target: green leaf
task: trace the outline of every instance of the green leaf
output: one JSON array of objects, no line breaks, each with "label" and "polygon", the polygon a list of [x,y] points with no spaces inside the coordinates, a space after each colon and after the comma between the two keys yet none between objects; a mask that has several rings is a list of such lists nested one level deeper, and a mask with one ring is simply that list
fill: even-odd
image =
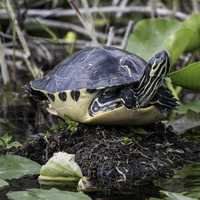
[{"label": "green leaf", "polygon": [[50,200],[87,200],[91,200],[91,198],[84,194],[80,192],[75,192],[63,191],[56,189],[53,188],[49,190],[39,189],[31,189],[26,191],[22,191],[12,192],[7,193],[7,197],[11,200],[45,200],[43,199]]},{"label": "green leaf", "polygon": [[2,179],[0,179],[0,190],[9,185],[10,184]]},{"label": "green leaf", "polygon": [[200,80],[199,82],[200,76],[200,62],[195,62],[181,69],[176,71],[169,74],[169,76],[174,84],[182,87],[188,89],[200,91]]},{"label": "green leaf", "polygon": [[178,106],[176,112],[180,114],[186,114],[189,112],[187,111],[192,111],[196,113],[200,113],[200,101],[196,100],[198,101],[189,102],[189,103]]},{"label": "green leaf", "polygon": [[166,49],[166,44],[168,41],[169,36],[170,36],[176,31],[177,31],[180,26],[181,23],[179,21],[171,19],[145,19],[147,20],[142,20],[137,23],[134,29],[133,33],[130,37],[128,41],[128,45],[127,50],[140,56],[146,60],[150,59],[155,53],[161,50]]},{"label": "green leaf", "polygon": [[4,179],[8,179],[19,178],[25,175],[28,175],[39,174],[39,171],[41,166],[37,163],[33,161],[23,157],[14,155],[3,155],[1,156],[0,157],[0,178]]},{"label": "green leaf", "polygon": [[200,47],[200,14],[195,14],[183,22],[178,21],[173,19],[146,19],[141,21],[136,24],[133,34],[129,37],[127,50],[140,56],[146,60],[150,59],[155,53],[161,50],[165,50],[169,52],[172,64],[175,63],[179,56],[185,51],[193,50]]},{"label": "green leaf", "polygon": [[190,41],[187,47],[187,51],[190,51],[195,49],[200,48],[200,14],[193,14],[193,15],[183,22],[182,27],[185,28],[189,29],[190,30],[192,34],[190,40]]},{"label": "green leaf", "polygon": [[40,173],[39,180],[41,184],[51,184],[51,181],[54,186],[56,182],[59,184],[65,184],[69,182],[75,182],[77,183],[83,175],[79,166],[75,161],[75,156],[74,154],[70,154],[63,152],[57,152],[59,153],[54,153],[54,155],[50,158],[46,164],[41,167]]},{"label": "green leaf", "polygon": [[183,194],[171,192],[165,191],[161,191],[159,192],[167,196],[168,198],[169,196],[169,200],[198,200],[193,198],[192,198],[181,195]]}]

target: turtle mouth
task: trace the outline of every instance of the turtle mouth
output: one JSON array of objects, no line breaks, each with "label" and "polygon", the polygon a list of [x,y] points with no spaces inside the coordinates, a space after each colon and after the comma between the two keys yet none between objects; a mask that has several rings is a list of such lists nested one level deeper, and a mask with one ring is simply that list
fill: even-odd
[{"label": "turtle mouth", "polygon": [[100,112],[108,112],[113,110],[122,106],[122,104],[121,100],[116,93],[113,93],[113,91],[110,93],[102,93],[95,98],[94,99],[89,107],[89,112],[90,116],[93,116]]}]

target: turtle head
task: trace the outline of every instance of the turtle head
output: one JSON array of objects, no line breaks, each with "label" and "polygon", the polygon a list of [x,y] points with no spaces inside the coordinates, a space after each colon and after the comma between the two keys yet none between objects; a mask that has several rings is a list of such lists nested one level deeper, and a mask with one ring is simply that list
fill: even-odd
[{"label": "turtle head", "polygon": [[154,55],[147,63],[147,67],[145,72],[142,78],[139,86],[137,90],[138,92],[139,104],[142,106],[146,105],[153,97],[157,90],[160,86],[162,83],[164,78],[168,73],[170,69],[170,60],[167,52],[165,51],[161,51]]},{"label": "turtle head", "polygon": [[168,53],[166,51],[162,51],[158,53],[153,56],[148,62],[148,64],[150,68],[149,76],[152,77],[161,77],[159,76],[163,77],[165,76],[169,73],[170,67],[170,63]]}]

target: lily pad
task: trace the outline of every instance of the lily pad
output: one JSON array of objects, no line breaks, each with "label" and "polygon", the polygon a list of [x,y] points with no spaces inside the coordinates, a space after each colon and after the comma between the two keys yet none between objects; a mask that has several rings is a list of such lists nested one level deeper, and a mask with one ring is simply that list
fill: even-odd
[{"label": "lily pad", "polygon": [[199,82],[200,74],[200,62],[195,62],[181,69],[174,72],[173,72],[169,75],[173,83],[173,84],[181,86],[188,89],[200,91],[200,80]]},{"label": "lily pad", "polygon": [[23,157],[15,155],[3,155],[1,156],[0,157],[0,178],[4,179],[8,179],[19,178],[25,175],[28,175],[39,174],[39,171],[41,166],[37,163],[33,161]]},{"label": "lily pad", "polygon": [[181,24],[178,20],[168,19],[145,19],[147,20],[142,20],[136,24],[133,34],[130,37],[128,41],[128,45],[127,50],[140,56],[146,60],[150,59],[155,53],[164,49],[166,49],[166,43],[168,42],[168,38],[178,30]]},{"label": "lily pad", "polygon": [[9,185],[10,184],[2,179],[0,179],[0,190]]},{"label": "lily pad", "polygon": [[25,191],[9,192],[7,195],[8,199],[13,200],[45,200],[43,199],[49,200],[53,200],[57,199],[62,200],[91,200],[91,198],[84,194],[80,192],[75,192],[63,191],[53,188],[49,190],[39,189],[32,189]]},{"label": "lily pad", "polygon": [[200,14],[195,14],[183,22],[179,22],[178,20],[170,19],[146,19],[141,21],[136,24],[134,31],[130,37],[128,43],[127,50],[140,56],[146,60],[150,59],[155,53],[161,50],[165,50],[169,52],[171,59],[171,63],[175,63],[178,57],[185,51],[192,50],[200,47]]}]

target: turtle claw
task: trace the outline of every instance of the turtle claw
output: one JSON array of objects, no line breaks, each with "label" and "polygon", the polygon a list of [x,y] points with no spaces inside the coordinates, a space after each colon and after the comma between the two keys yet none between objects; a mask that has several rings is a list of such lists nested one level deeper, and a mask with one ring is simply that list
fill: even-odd
[{"label": "turtle claw", "polygon": [[161,109],[159,110],[166,112],[164,111],[168,111],[174,109],[177,105],[178,107],[179,103],[177,99],[173,96],[170,90],[164,87],[160,87],[162,88],[159,88],[157,93],[154,97],[153,102],[157,103],[159,108]]}]

